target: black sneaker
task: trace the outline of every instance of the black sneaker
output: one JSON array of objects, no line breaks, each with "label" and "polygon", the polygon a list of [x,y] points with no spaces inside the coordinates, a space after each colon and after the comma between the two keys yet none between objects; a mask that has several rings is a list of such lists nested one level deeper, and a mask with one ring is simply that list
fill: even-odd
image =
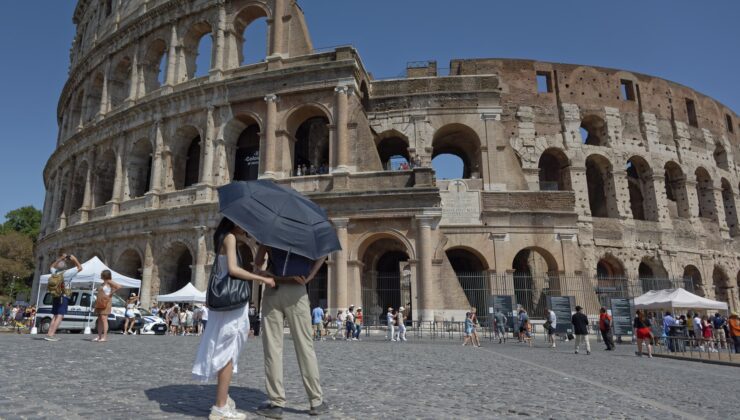
[{"label": "black sneaker", "polygon": [[313,416],[317,416],[328,413],[329,412],[329,408],[326,403],[322,402],[321,404],[315,407],[312,406],[309,411],[309,415]]},{"label": "black sneaker", "polygon": [[282,407],[274,405],[271,403],[265,403],[256,409],[256,414],[266,417],[276,419],[282,419],[283,409]]}]

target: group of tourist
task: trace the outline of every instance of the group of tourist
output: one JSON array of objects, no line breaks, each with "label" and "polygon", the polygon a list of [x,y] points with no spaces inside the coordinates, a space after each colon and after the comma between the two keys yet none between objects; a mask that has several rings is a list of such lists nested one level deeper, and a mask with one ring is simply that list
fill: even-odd
[{"label": "group of tourist", "polygon": [[167,325],[166,335],[181,336],[200,336],[203,332],[204,328],[208,321],[208,308],[204,305],[193,305],[187,302],[181,306],[175,303],[164,304],[159,307],[154,306],[151,310],[152,314],[163,320]]},{"label": "group of tourist", "polygon": [[416,156],[409,161],[404,161],[400,163],[394,168],[393,163],[390,159],[387,164],[386,170],[395,170],[402,171],[411,170],[417,167],[421,167],[421,160],[419,156]]},{"label": "group of tourist", "polygon": [[308,165],[304,164],[297,165],[295,171],[295,176],[300,176],[323,175],[329,173],[329,166],[323,163],[317,167],[313,164]]},{"label": "group of tourist", "polygon": [[6,306],[0,305],[0,323],[4,326],[9,326],[15,329],[18,334],[21,334],[23,330],[32,328],[36,312],[36,305],[28,305],[24,306],[20,305],[13,305],[9,303]]}]

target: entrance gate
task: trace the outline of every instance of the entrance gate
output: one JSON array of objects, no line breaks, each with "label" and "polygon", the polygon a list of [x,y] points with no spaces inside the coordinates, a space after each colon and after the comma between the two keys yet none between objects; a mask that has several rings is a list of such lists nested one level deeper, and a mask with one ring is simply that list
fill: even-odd
[{"label": "entrance gate", "polygon": [[404,275],[400,272],[364,272],[362,280],[362,305],[364,316],[364,322],[369,325],[385,324],[385,315],[389,306],[395,310],[411,301],[411,296],[410,275]]}]

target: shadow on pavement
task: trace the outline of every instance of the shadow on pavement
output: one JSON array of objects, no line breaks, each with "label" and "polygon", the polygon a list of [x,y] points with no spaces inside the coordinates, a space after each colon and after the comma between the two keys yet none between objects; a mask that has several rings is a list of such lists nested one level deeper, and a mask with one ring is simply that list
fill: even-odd
[{"label": "shadow on pavement", "polygon": [[[182,385],[168,385],[156,388],[148,389],[144,392],[149,400],[157,402],[163,412],[195,416],[208,416],[211,407],[215,401],[216,385],[204,385],[184,384]],[[261,390],[246,387],[230,386],[229,394],[235,402],[238,409],[249,412],[254,412],[260,404],[267,400],[267,395]]]}]

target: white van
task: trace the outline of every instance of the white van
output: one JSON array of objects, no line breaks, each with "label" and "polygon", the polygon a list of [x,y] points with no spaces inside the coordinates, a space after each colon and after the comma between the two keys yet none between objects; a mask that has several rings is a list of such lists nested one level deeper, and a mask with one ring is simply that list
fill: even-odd
[{"label": "white van", "polygon": [[[68,310],[61,323],[58,329],[74,332],[82,332],[89,323],[91,329],[95,330],[97,316],[93,313],[95,304],[96,296],[92,294],[90,289],[73,289],[69,299]],[[36,323],[39,333],[43,334],[47,333],[53,316],[51,313],[52,307],[52,297],[50,293],[46,292],[43,297],[37,308]],[[122,331],[125,324],[125,319],[124,315],[126,303],[120,296],[112,295],[112,309],[111,313],[108,317],[109,331]],[[136,319],[134,330],[139,331],[143,324],[139,310],[134,308]]]}]

